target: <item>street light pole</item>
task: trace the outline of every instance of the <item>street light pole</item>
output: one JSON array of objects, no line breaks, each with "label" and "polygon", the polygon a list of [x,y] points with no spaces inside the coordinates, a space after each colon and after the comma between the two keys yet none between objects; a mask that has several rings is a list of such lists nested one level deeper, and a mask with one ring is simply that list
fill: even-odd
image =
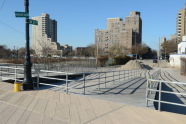
[{"label": "street light pole", "polygon": [[[32,65],[30,57],[30,48],[29,43],[30,45],[29,40],[30,40],[29,31],[29,17],[28,15],[25,19],[25,25],[26,37],[25,56],[24,70],[24,74],[23,89],[26,90],[32,90],[34,86],[33,87],[32,75],[31,71]],[[25,9],[25,13],[28,13],[29,16],[29,0],[24,0]]]}]

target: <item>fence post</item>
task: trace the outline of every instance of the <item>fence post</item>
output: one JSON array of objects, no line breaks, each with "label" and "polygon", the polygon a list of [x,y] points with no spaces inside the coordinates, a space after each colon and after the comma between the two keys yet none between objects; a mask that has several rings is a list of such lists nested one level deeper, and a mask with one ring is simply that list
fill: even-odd
[{"label": "fence post", "polygon": [[106,71],[105,73],[105,89],[106,87]]},{"label": "fence post", "polygon": [[83,82],[84,84],[83,89],[84,89],[83,93],[85,96],[85,73],[83,73]]},{"label": "fence post", "polygon": [[1,76],[0,80],[2,83],[2,77],[3,79],[2,74],[2,67],[0,65]]},{"label": "fence post", "polygon": [[134,70],[134,77],[136,77],[136,70]]},{"label": "fence post", "polygon": [[120,81],[120,69],[119,71],[119,83]]},{"label": "fence post", "polygon": [[129,70],[127,70],[127,79],[129,79]]},{"label": "fence post", "polygon": [[134,79],[136,76],[136,70],[134,70]]},{"label": "fence post", "polygon": [[98,86],[99,92],[100,90],[100,72],[98,72],[99,74],[99,78],[98,81],[99,79],[98,83],[99,82]]},{"label": "fence post", "polygon": [[125,70],[123,70],[124,74],[123,72],[124,76],[123,80],[125,80]]},{"label": "fence post", "polygon": [[68,74],[66,72],[66,94],[68,94]]},{"label": "fence post", "polygon": [[147,78],[146,91],[146,107],[148,107],[148,93],[149,87],[148,89],[149,83],[149,79]]},{"label": "fence post", "polygon": [[16,83],[17,75],[17,69],[15,67],[15,79],[14,83]]},{"label": "fence post", "polygon": [[113,85],[114,83],[115,77],[114,79],[115,74],[113,70]]},{"label": "fence post", "polygon": [[161,111],[161,92],[162,86],[162,82],[160,82],[159,87],[159,93],[158,106],[158,110]]},{"label": "fence post", "polygon": [[39,88],[39,68],[37,71],[37,88]]}]

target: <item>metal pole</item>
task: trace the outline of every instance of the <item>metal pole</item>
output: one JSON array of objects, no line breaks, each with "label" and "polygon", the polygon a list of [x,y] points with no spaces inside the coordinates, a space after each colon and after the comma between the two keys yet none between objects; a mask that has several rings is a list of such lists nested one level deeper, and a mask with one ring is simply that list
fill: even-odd
[{"label": "metal pole", "polygon": [[39,70],[37,70],[37,88],[39,88]]},{"label": "metal pole", "polygon": [[15,82],[16,84],[17,74],[17,69],[15,67]]},{"label": "metal pole", "polygon": [[127,70],[127,79],[129,79],[129,70]]},{"label": "metal pole", "polygon": [[106,71],[105,73],[105,89],[106,87]]},{"label": "metal pole", "polygon": [[2,77],[3,79],[2,74],[2,67],[0,67],[1,75],[1,80],[0,80],[2,83]]},{"label": "metal pole", "polygon": [[85,95],[85,73],[83,73],[83,75],[84,87],[83,86],[84,90],[83,94]]},{"label": "metal pole", "polygon": [[119,83],[120,81],[120,70],[119,72]]},{"label": "metal pole", "polygon": [[66,72],[66,92],[68,95],[68,74]]},{"label": "metal pole", "polygon": [[98,78],[99,82],[98,80],[99,83],[98,88],[100,92],[100,71],[99,73],[99,80]]},{"label": "metal pole", "polygon": [[[23,89],[26,90],[32,90],[33,88],[33,83],[31,71],[32,65],[30,57],[30,53],[29,40],[30,40],[29,33],[29,17],[26,17],[25,21],[25,25],[26,29],[25,27],[26,35],[26,50],[25,57],[24,70],[24,74]],[[24,0],[25,4],[24,2],[25,6],[25,12],[29,14],[29,0]]]},{"label": "metal pole", "polygon": [[158,106],[158,110],[161,111],[161,94],[162,82],[160,82],[159,89],[159,97],[158,102],[159,100]]},{"label": "metal pole", "polygon": [[114,79],[115,81],[114,75],[115,77],[114,70],[113,72],[113,85],[114,83]]},{"label": "metal pole", "polygon": [[124,75],[124,81],[125,79],[125,70],[123,71],[124,73],[123,72]]},{"label": "metal pole", "polygon": [[149,83],[149,79],[147,79],[146,90],[146,107],[148,107],[148,92],[149,88],[148,90]]}]

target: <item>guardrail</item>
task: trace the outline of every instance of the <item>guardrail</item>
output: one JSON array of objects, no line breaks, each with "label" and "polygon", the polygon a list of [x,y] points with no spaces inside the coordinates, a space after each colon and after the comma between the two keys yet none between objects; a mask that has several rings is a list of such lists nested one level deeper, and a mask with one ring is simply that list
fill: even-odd
[{"label": "guardrail", "polygon": [[[92,86],[91,81],[93,81],[96,83],[92,84],[95,86],[96,84],[99,91],[102,88],[100,87],[103,83],[105,88],[107,87],[107,84],[113,82],[111,83],[121,82],[121,81],[137,77],[140,77],[142,70],[122,70],[106,71],[102,72],[82,73],[71,73],[55,71],[41,70],[37,69],[33,69],[32,72],[32,76],[37,79],[33,82],[37,84],[36,86],[39,87],[39,85],[43,85],[61,88],[61,90],[65,91],[67,93],[72,89],[74,88],[74,84],[77,85],[81,85],[83,86],[78,88],[81,89],[83,89],[83,94],[86,94],[86,88],[90,87]],[[9,79],[20,82],[21,83],[23,82],[24,74],[24,69],[22,68],[16,68],[10,67],[0,66],[0,76],[2,80],[9,80]],[[48,83],[40,81],[44,79],[57,81],[55,82],[62,82],[63,85],[48,84]],[[79,79],[71,79],[70,76],[75,76],[73,75],[77,75],[81,78]],[[63,78],[55,77],[57,76],[63,76]],[[92,75],[94,75],[94,77],[89,77]]]},{"label": "guardrail", "polygon": [[[172,84],[181,85],[185,86],[186,84],[186,83],[180,82],[176,82],[166,81],[155,79],[147,79],[146,90],[146,104],[147,108],[149,104],[148,105],[149,101],[150,101],[158,103],[158,110],[161,111],[161,105],[162,103],[174,105],[185,107],[186,107],[186,105],[184,104],[182,104],[174,102],[166,101],[162,100],[162,93],[171,94],[177,95],[186,96],[186,95],[185,91],[181,92],[175,92],[174,90],[172,91],[167,91],[164,89],[162,89],[162,84]],[[157,92],[158,94],[158,99],[154,99],[156,98],[154,97]]]}]

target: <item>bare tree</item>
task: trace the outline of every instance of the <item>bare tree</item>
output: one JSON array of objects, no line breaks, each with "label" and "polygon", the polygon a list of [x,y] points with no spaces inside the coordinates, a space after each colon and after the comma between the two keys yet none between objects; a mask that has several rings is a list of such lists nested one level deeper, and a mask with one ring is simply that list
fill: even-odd
[{"label": "bare tree", "polygon": [[162,49],[161,50],[162,55],[165,56],[169,55],[171,53],[176,53],[177,51],[177,44],[176,39],[174,39],[166,41],[161,44]]},{"label": "bare tree", "polygon": [[146,44],[138,44],[135,46],[133,46],[131,50],[132,54],[136,54],[142,56],[148,52],[149,48]]},{"label": "bare tree", "polygon": [[52,50],[49,42],[43,39],[39,40],[38,41],[38,47],[37,45],[35,52],[36,50],[36,54],[43,55],[41,56],[46,57],[51,56],[51,52]]},{"label": "bare tree", "polygon": [[[18,51],[18,56],[22,58],[23,57],[25,56],[25,48],[23,47],[21,48],[19,48]],[[30,49],[30,54],[35,54],[35,51],[32,49]]]},{"label": "bare tree", "polygon": [[121,47],[118,43],[114,43],[116,44],[113,44],[113,46],[109,48],[108,53],[109,51],[110,56],[123,56],[127,55],[129,51],[126,47],[122,46]]},{"label": "bare tree", "polygon": [[91,44],[90,46],[89,44],[85,50],[85,56],[90,56],[95,57],[96,51],[96,45],[95,44]]}]

